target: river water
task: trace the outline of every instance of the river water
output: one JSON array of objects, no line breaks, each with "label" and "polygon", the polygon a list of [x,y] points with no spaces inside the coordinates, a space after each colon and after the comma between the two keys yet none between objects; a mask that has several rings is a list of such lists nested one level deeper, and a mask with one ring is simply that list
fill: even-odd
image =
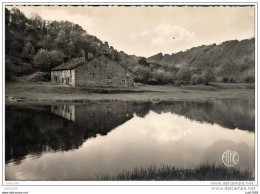
[{"label": "river water", "polygon": [[5,180],[94,180],[98,176],[114,174],[122,170],[132,170],[137,167],[148,167],[152,165],[171,165],[182,168],[191,168],[206,163],[222,164],[222,154],[227,150],[235,150],[239,155],[239,161],[236,166],[241,169],[254,169],[255,107],[253,100],[219,100],[207,102],[177,102],[145,103],[123,102],[99,102],[83,104],[23,105],[6,105],[5,140]]}]

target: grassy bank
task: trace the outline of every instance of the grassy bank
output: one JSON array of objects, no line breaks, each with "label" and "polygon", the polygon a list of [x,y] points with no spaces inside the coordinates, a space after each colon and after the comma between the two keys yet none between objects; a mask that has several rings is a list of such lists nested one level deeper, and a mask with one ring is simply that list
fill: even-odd
[{"label": "grassy bank", "polygon": [[207,86],[202,85],[196,87],[188,86],[184,87],[164,86],[160,86],[140,85],[133,88],[75,88],[64,86],[52,85],[51,83],[15,82],[7,82],[5,85],[5,96],[8,103],[10,99],[19,100],[19,102],[77,102],[102,101],[136,101],[145,102],[150,101],[154,102],[163,101],[196,100],[194,101],[203,100],[230,99],[235,99],[254,98],[254,89],[248,89],[249,86],[238,89],[242,85],[238,83],[237,87],[232,86],[232,90],[227,86],[215,87],[211,85]]},{"label": "grassy bank", "polygon": [[99,180],[122,180],[120,181],[127,180],[158,180],[156,181],[163,180],[190,181],[197,180],[204,181],[223,180],[221,181],[227,180],[231,181],[234,180],[239,181],[250,180],[254,180],[253,174],[251,170],[240,170],[236,168],[228,167],[224,166],[217,166],[213,164],[203,164],[198,167],[187,169],[176,168],[172,166],[151,166],[147,168],[136,168],[132,171],[121,171],[116,174],[112,175],[105,175],[96,178]]}]

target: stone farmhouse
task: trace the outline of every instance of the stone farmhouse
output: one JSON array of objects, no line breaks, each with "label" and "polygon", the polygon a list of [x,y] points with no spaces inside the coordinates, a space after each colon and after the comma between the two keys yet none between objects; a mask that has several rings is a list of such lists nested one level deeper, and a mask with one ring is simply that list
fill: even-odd
[{"label": "stone farmhouse", "polygon": [[85,60],[85,57],[75,58],[52,69],[51,72],[51,80],[53,84],[61,85],[65,85],[75,87],[103,87],[107,86],[118,87],[134,87],[134,77],[132,71],[128,69],[122,65],[110,59],[106,55],[102,55],[98,57]]}]

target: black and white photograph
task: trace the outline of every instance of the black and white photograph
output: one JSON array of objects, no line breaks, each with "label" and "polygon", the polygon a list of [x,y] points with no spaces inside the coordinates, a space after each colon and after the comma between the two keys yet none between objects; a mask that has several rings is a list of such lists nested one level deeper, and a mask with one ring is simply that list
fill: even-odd
[{"label": "black and white photograph", "polygon": [[[188,187],[192,185],[207,186],[207,193],[221,193],[225,190],[241,193],[257,194],[258,179],[257,162],[257,109],[257,45],[257,13],[258,3],[161,3],[111,3],[21,3],[2,2],[2,62],[2,115],[2,193],[13,194],[17,191],[26,194],[35,192],[18,186],[43,185],[140,185],[171,185],[170,190],[182,185]],[[10,185],[18,189],[13,191]]]}]

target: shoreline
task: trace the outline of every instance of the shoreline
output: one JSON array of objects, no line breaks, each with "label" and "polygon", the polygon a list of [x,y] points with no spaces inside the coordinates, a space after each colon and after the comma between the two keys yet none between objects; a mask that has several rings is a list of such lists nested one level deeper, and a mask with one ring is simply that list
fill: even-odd
[{"label": "shoreline", "polygon": [[5,105],[13,105],[32,104],[39,104],[43,105],[58,104],[83,104],[93,102],[105,102],[109,103],[114,102],[123,102],[128,103],[126,102],[133,103],[155,103],[153,104],[164,102],[162,103],[179,102],[209,102],[213,101],[238,100],[255,100],[255,98],[209,98],[205,99],[164,99],[155,101],[147,99],[148,100],[130,100],[110,99],[96,99],[98,100],[92,99],[77,99],[67,100],[63,99],[59,100],[47,100],[31,99],[27,99],[24,101],[13,101],[13,102],[5,100]]},{"label": "shoreline", "polygon": [[5,105],[14,104],[26,104],[24,103],[41,104],[66,103],[77,103],[100,102],[134,102],[138,103],[147,102],[155,103],[162,102],[187,101],[200,101],[205,102],[215,100],[228,100],[255,99],[255,89],[249,88],[244,84],[234,84],[230,85],[226,84],[218,85],[220,84],[213,84],[209,86],[186,86],[182,87],[166,86],[154,86],[146,85],[136,86],[133,88],[73,88],[65,86],[58,86],[47,83],[17,82],[5,83]]}]

